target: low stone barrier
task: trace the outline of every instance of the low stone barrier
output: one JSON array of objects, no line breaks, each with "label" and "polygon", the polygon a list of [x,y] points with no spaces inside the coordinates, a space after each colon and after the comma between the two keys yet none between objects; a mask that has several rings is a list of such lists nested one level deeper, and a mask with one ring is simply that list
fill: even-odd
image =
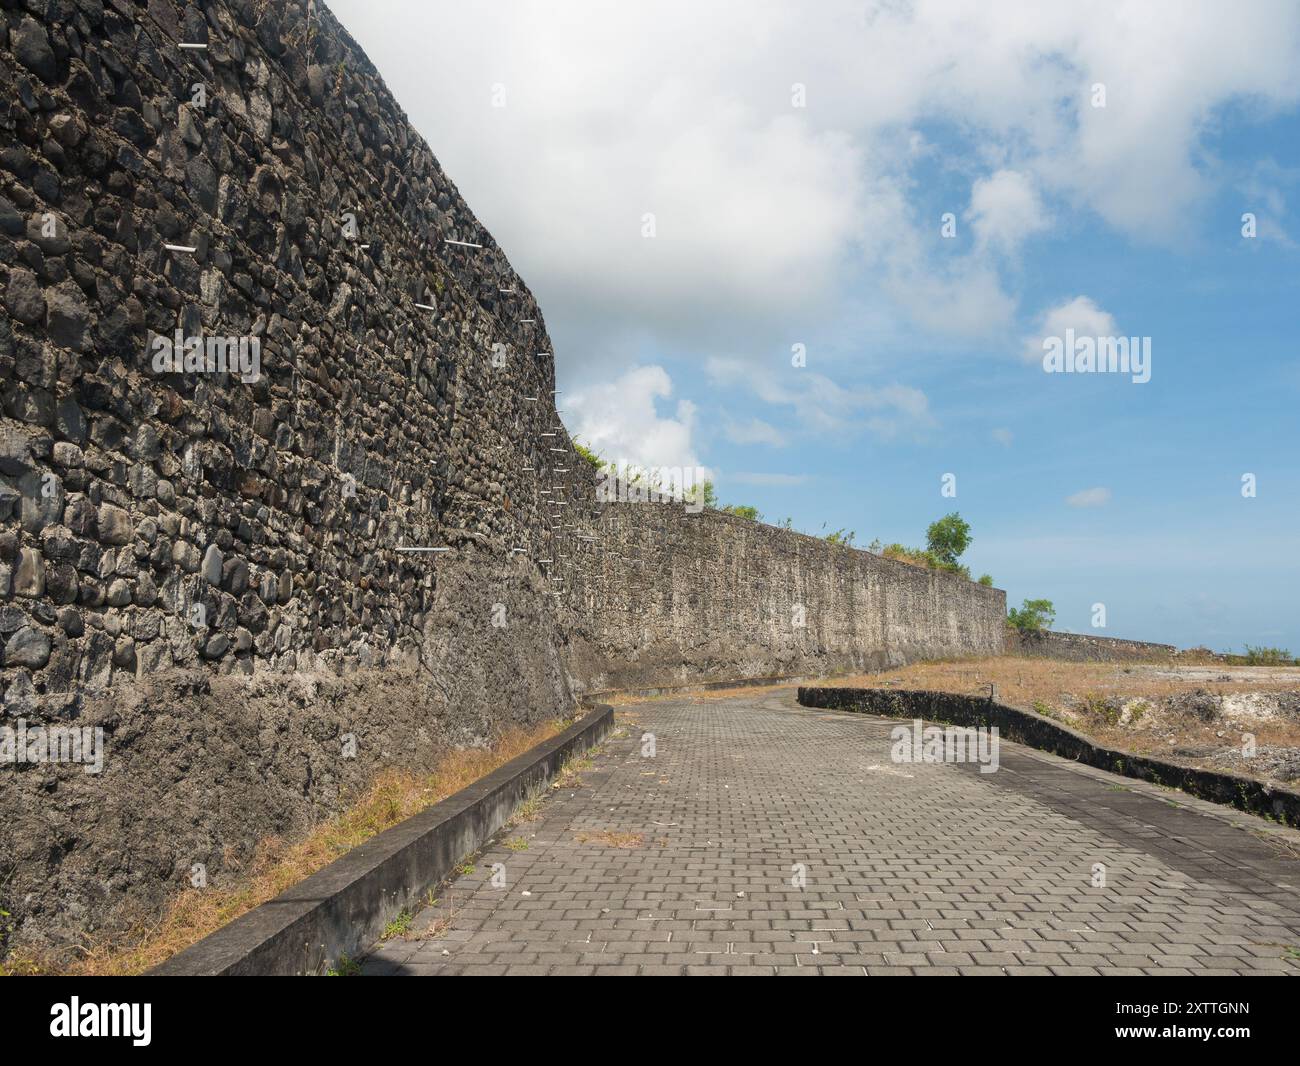
[{"label": "low stone barrier", "polygon": [[990,698],[926,690],[897,690],[800,686],[796,700],[803,706],[871,714],[890,718],[921,719],[968,727],[998,727],[1000,737],[1110,772],[1181,790],[1191,795],[1279,821],[1287,826],[1300,826],[1300,793],[1270,786],[1258,780],[1230,773],[1200,769],[1158,758],[1107,748],[1087,737],[1034,712],[996,702]]},{"label": "low stone barrier", "polygon": [[605,737],[613,726],[614,709],[602,704],[556,737],[544,742],[454,795],[369,840],[311,876],[151,970],[149,975],[295,975],[321,973],[343,956],[353,956],[375,943],[388,923],[451,873],[456,863],[475,851],[508,820],[521,801],[546,784],[572,753],[588,749]]}]

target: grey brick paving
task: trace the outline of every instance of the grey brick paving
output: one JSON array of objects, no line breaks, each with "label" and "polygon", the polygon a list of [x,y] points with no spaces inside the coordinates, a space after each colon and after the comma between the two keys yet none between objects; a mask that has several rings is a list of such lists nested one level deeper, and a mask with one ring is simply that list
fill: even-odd
[{"label": "grey brick paving", "polygon": [[[1300,835],[1244,816],[1004,743],[1000,771],[983,776],[970,766],[891,763],[888,721],[797,707],[789,690],[721,700],[650,702],[619,710],[623,734],[609,741],[578,789],[550,793],[536,819],[503,831],[412,925],[411,937],[379,943],[362,967],[368,974],[728,974],[1300,974]],[[617,847],[609,834],[639,834],[639,847]],[[656,735],[656,757],[641,756],[642,732]],[[1093,887],[1095,863],[1105,866],[1106,886]],[[492,884],[494,863],[503,866],[505,887]],[[505,841],[523,837],[527,850],[512,850]]]}]

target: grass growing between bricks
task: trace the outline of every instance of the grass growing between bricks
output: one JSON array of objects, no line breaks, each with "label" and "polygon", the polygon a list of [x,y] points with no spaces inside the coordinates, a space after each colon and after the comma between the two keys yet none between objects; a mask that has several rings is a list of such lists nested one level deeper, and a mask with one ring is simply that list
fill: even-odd
[{"label": "grass growing between bricks", "polygon": [[76,976],[133,975],[142,973],[283,892],[371,838],[439,802],[565,729],[569,721],[554,720],[531,729],[507,729],[488,747],[452,751],[427,773],[394,769],[381,772],[367,790],[343,810],[294,843],[273,836],[260,842],[248,867],[225,884],[181,891],[171,902],[161,918],[138,927],[129,935],[87,943],[80,956],[69,964],[16,949],[0,963],[0,976],[64,974]]},{"label": "grass growing between bricks", "polygon": [[614,848],[630,850],[642,847],[644,843],[644,834],[636,832],[624,832],[604,830],[593,832],[580,832],[576,838],[579,843],[594,843]]}]

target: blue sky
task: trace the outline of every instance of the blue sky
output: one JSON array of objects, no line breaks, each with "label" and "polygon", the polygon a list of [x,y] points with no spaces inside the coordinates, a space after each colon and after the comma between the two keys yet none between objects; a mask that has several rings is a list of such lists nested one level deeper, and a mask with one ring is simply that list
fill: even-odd
[{"label": "blue sky", "polygon": [[[810,533],[852,528],[858,540],[922,544],[927,523],[955,508],[972,524],[971,570],[990,573],[1012,603],[1042,595],[1057,604],[1057,627],[1089,632],[1093,603],[1107,605],[1107,634],[1224,649],[1267,643],[1300,652],[1300,474],[1297,470],[1300,309],[1300,12],[1290,4],[1094,4],[1079,12],[1034,5],[828,4],[813,16],[793,4],[495,4],[481,11],[404,1],[335,0],[331,8],[365,48],[453,180],[539,298],[554,345],[567,427],[613,460],[708,467],[724,502],[746,503]],[[1152,380],[1043,372],[1041,337],[1076,333],[1150,337]],[[956,499],[940,496],[942,474],[956,475]],[[1242,474],[1257,476],[1257,496],[1242,498]],[[1242,213],[1256,215],[1257,236],[1242,237]],[[791,366],[793,344],[805,345],[807,366]],[[944,213],[954,216],[956,236],[940,236]]]}]

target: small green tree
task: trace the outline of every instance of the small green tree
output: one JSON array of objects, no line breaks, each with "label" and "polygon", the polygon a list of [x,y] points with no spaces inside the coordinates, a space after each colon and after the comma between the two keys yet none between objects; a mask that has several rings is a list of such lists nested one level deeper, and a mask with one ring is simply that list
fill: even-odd
[{"label": "small green tree", "polygon": [[927,548],[941,564],[949,568],[957,568],[957,559],[969,546],[972,540],[969,524],[963,520],[956,511],[930,524],[927,531]]},{"label": "small green tree", "polygon": [[987,573],[980,576],[978,580],[978,583],[985,586],[992,587],[993,585],[993,578]]},{"label": "small green tree", "polygon": [[700,504],[705,508],[717,508],[718,500],[713,482],[707,480],[683,489],[682,495],[683,501],[690,504]]},{"label": "small green tree", "polygon": [[1054,621],[1055,615],[1052,601],[1045,599],[1025,599],[1021,609],[1011,608],[1008,612],[1008,622],[1023,632],[1037,632],[1050,628]]},{"label": "small green tree", "polygon": [[761,517],[760,513],[756,507],[745,505],[729,505],[720,509],[725,513],[730,514],[753,521],[758,521]]}]

